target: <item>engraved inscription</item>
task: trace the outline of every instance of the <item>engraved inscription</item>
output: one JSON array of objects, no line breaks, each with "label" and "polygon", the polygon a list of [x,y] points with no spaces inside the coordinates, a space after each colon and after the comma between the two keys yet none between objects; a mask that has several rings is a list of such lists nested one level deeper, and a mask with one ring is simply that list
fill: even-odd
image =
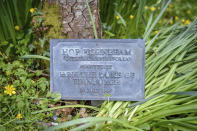
[{"label": "engraved inscription", "polygon": [[[99,93],[104,93],[109,92],[106,87],[113,87],[114,86],[121,85],[121,79],[123,78],[129,80],[131,83],[135,76],[135,72],[124,72],[112,71],[113,67],[113,65],[98,65],[82,64],[78,67],[82,70],[85,68],[86,72],[82,71],[61,71],[59,72],[59,76],[64,78],[65,80],[69,80],[71,81],[73,85],[80,89],[79,92],[82,93],[88,93],[94,95],[92,94]],[[100,48],[102,49],[97,48],[93,49],[84,48],[80,49],[81,48],[64,48],[60,50],[64,61],[66,62],[71,61],[132,61],[134,54],[132,50],[133,49],[118,49]],[[90,86],[94,86],[90,88],[87,87]],[[111,91],[113,90],[110,88],[110,92]],[[105,86],[105,88],[100,87]],[[118,88],[120,87],[116,87],[114,88]],[[93,88],[96,87],[98,88]]]},{"label": "engraved inscription", "polygon": [[134,79],[135,75],[133,72],[121,73],[123,72],[72,72],[64,71],[60,71],[59,75],[60,77],[64,77],[65,79],[72,80],[74,85],[120,85],[120,80],[123,76],[126,79],[130,79],[131,82]]},{"label": "engraved inscription", "polygon": [[105,48],[100,48],[91,49],[85,48],[81,49],[77,48],[65,48],[61,49],[61,50],[63,57],[64,55],[64,60],[69,61],[132,61],[134,56],[134,51],[131,50],[133,49],[123,49]]},{"label": "engraved inscription", "polygon": [[131,49],[114,49],[110,48],[112,49],[107,48],[103,49],[105,48],[100,48],[92,49],[86,48],[82,49],[76,48],[63,48],[62,50],[62,54],[64,55],[73,56],[88,55],[132,55],[134,54]]},{"label": "engraved inscription", "polygon": [[80,65],[80,68],[83,69],[92,69],[96,70],[101,69],[112,69],[112,65]]}]

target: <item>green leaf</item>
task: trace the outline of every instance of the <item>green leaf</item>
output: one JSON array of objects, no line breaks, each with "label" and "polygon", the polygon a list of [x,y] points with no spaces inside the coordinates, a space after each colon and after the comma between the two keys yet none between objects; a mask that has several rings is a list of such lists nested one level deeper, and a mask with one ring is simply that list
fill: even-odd
[{"label": "green leaf", "polygon": [[61,94],[59,93],[52,93],[51,96],[54,100],[55,101],[57,101],[61,99]]},{"label": "green leaf", "polygon": [[169,94],[176,95],[180,95],[193,96],[197,96],[197,91],[186,91],[184,92],[177,92],[167,93]]},{"label": "green leaf", "polygon": [[88,8],[88,12],[90,16],[91,21],[94,33],[95,39],[98,39],[97,30],[96,31],[95,21],[94,21],[92,13],[89,6],[88,0],[85,0],[87,8]]},{"label": "green leaf", "polygon": [[38,55],[24,55],[26,56],[22,56],[19,58],[32,59],[30,58],[36,59],[34,58],[38,59],[41,59],[49,61],[51,60],[47,57]]},{"label": "green leaf", "polygon": [[23,109],[24,105],[25,105],[23,101],[19,101],[18,100],[17,105],[19,109]]},{"label": "green leaf", "polygon": [[41,76],[42,75],[42,71],[40,70],[36,70],[36,76]]},{"label": "green leaf", "polygon": [[[77,128],[79,127],[76,128],[79,129],[80,130],[82,129],[87,129],[88,128],[93,126],[91,125],[96,125],[96,123],[102,123],[108,121],[112,121],[118,124],[120,124],[125,127],[135,130],[139,131],[143,131],[143,130],[138,128],[131,125],[126,121],[110,118],[104,117],[103,117],[86,117],[88,118],[83,118],[75,120],[70,121],[63,123],[59,124],[58,126],[54,126],[44,130],[45,131],[53,131],[61,129],[63,129],[76,125],[82,124],[82,123],[84,124],[89,123],[87,126],[86,124],[85,128],[84,127],[83,125],[81,128],[81,129],[79,128],[81,127]],[[74,130],[75,130],[75,128],[71,129]]]}]

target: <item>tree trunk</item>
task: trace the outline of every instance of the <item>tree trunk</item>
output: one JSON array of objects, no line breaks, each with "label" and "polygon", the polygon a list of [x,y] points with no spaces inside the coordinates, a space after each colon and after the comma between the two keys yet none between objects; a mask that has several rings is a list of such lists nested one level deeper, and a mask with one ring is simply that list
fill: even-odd
[{"label": "tree trunk", "polygon": [[[55,4],[59,5],[60,9],[60,17],[62,21],[62,31],[63,35],[69,35],[67,36],[71,39],[93,39],[94,37],[93,27],[92,24],[88,10],[87,6],[86,5],[86,0],[47,0],[47,2],[51,5]],[[101,25],[99,11],[99,0],[88,0],[88,3],[90,7],[91,12],[93,16],[94,22],[97,32],[98,39],[102,37]],[[99,105],[104,101],[91,101],[91,104],[95,106],[98,105]]]},{"label": "tree trunk", "polygon": [[[50,4],[54,4],[55,3],[59,5],[60,9],[60,17],[62,21],[62,27],[63,35],[69,35],[67,36],[71,39],[80,39],[84,38],[85,39],[89,39],[94,38],[94,34],[90,17],[86,4],[85,0],[47,0]],[[97,34],[100,39],[101,37],[101,28],[99,12],[99,0],[88,0],[88,1],[93,17],[97,31]]]}]

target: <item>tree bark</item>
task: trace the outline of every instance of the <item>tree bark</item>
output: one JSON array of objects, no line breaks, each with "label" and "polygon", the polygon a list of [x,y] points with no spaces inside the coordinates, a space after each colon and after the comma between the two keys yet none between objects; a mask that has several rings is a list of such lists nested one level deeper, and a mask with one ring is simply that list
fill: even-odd
[{"label": "tree bark", "polygon": [[[85,39],[89,39],[94,38],[94,34],[90,17],[85,1],[86,0],[55,0],[57,1],[52,0],[48,0],[48,1],[50,4],[54,4],[55,3],[59,5],[60,9],[60,17],[62,21],[62,29],[63,35],[69,35],[67,36],[71,39],[80,39],[84,38]],[[99,14],[99,0],[88,0],[88,1],[93,17],[97,31],[97,34],[100,39],[101,37],[101,26]]]}]

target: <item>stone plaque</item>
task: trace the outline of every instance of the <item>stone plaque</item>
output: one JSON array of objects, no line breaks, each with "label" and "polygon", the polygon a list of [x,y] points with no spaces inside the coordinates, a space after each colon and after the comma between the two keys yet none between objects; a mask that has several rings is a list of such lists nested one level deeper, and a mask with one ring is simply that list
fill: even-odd
[{"label": "stone plaque", "polygon": [[107,100],[130,101],[138,101],[144,99],[145,89],[145,42],[140,39],[105,39],[94,40],[86,39],[51,39],[50,44],[50,88],[51,92],[61,93],[62,99],[67,100]]}]

